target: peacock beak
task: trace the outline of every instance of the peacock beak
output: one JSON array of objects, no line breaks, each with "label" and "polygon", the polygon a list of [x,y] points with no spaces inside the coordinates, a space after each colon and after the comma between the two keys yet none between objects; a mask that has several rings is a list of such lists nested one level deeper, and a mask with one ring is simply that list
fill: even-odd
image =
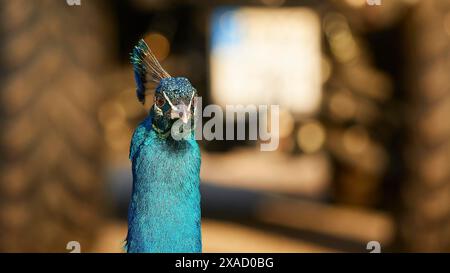
[{"label": "peacock beak", "polygon": [[187,124],[190,118],[190,112],[186,112],[188,113],[184,113],[181,119],[183,120],[181,121],[185,124]]},{"label": "peacock beak", "polygon": [[184,124],[187,124],[190,118],[190,111],[182,111],[180,114],[180,118]]},{"label": "peacock beak", "polygon": [[191,117],[191,112],[186,105],[179,105],[176,109],[172,109],[171,112],[171,118],[174,119],[181,119],[181,121],[185,124],[187,124],[189,121]]}]

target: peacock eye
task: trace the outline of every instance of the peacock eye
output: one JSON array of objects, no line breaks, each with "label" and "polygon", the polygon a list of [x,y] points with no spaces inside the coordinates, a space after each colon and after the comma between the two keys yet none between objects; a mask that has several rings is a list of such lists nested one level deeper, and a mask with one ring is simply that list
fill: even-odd
[{"label": "peacock eye", "polygon": [[155,102],[156,106],[160,108],[163,107],[166,101],[165,100],[163,97],[158,96],[155,98]]}]

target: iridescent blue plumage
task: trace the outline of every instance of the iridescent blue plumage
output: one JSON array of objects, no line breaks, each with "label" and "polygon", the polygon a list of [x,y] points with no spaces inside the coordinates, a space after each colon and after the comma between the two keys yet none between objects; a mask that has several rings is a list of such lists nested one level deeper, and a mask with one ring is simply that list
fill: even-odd
[{"label": "iridescent blue plumage", "polygon": [[[148,116],[136,129],[131,142],[130,153],[130,159],[132,163],[133,185],[132,194],[128,214],[128,233],[126,243],[126,250],[132,253],[153,252],[201,252],[202,248],[201,239],[201,220],[199,178],[201,159],[200,150],[192,132],[188,132],[188,137],[178,141],[173,138],[170,133],[173,124],[181,120],[186,123],[194,109],[192,102],[195,94],[195,90],[186,78],[173,78],[169,76],[161,78],[155,93],[155,103],[152,107]],[[147,56],[152,52],[146,52]]]},{"label": "iridescent blue plumage", "polygon": [[150,114],[137,128],[132,141],[130,155],[132,162],[133,184],[132,196],[129,208],[128,219],[129,226],[127,240],[127,251],[131,253],[155,252],[201,252],[202,248],[201,244],[199,174],[200,168],[200,152],[196,141],[192,139],[185,141],[178,141],[161,138],[151,126],[152,118]]},{"label": "iridescent blue plumage", "polygon": [[142,76],[140,72],[138,71],[134,71],[136,86],[137,84],[136,92],[136,96],[137,96],[139,101],[143,103],[145,102],[145,84]]}]

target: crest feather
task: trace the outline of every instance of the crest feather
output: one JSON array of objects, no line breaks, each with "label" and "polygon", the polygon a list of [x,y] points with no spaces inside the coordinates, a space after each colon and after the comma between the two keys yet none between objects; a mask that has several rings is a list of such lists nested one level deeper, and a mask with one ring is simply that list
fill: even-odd
[{"label": "crest feather", "polygon": [[145,94],[147,90],[146,83],[151,82],[158,84],[164,78],[169,78],[170,76],[162,67],[153,53],[145,41],[142,38],[134,48],[130,59],[133,66],[134,70],[135,79],[137,87],[136,92],[138,99],[141,103],[145,103]]}]

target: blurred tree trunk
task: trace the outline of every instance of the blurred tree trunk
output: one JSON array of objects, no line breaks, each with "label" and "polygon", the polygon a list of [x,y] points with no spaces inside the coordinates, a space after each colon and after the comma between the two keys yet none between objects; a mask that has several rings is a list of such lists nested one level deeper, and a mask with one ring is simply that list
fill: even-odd
[{"label": "blurred tree trunk", "polygon": [[450,0],[428,0],[419,2],[413,11],[409,24],[408,35],[407,53],[410,59],[408,75],[409,97],[408,107],[409,137],[405,149],[405,155],[408,172],[408,176],[403,186],[402,205],[399,227],[401,242],[407,251],[450,251],[450,101]]},{"label": "blurred tree trunk", "polygon": [[88,250],[100,221],[102,210],[103,181],[101,175],[101,157],[102,153],[101,136],[97,120],[97,105],[104,91],[97,78],[107,68],[109,41],[109,26],[101,1],[81,1],[81,6],[69,6],[66,1],[43,0],[38,1],[20,0],[0,0],[0,123],[1,127],[0,136],[0,252],[68,252],[65,245],[70,241],[80,241],[82,251]]}]

